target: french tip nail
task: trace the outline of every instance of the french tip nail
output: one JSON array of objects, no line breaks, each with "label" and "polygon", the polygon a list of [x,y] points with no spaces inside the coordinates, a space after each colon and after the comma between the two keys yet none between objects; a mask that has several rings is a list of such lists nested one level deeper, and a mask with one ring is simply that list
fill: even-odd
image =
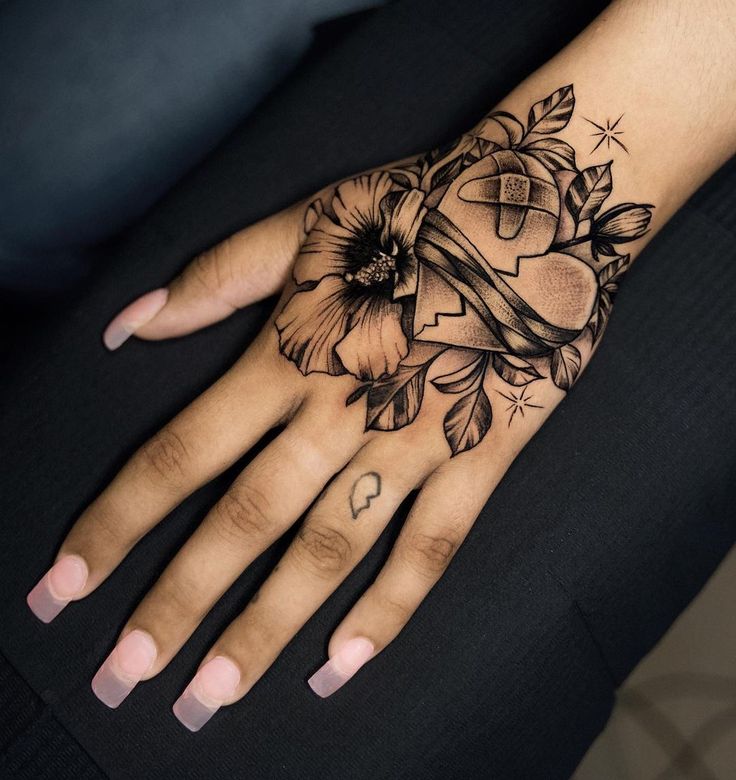
[{"label": "french tip nail", "polygon": [[141,296],[118,313],[108,325],[105,330],[102,337],[104,346],[111,351],[118,349],[123,344],[142,327],[152,320],[161,310],[165,305],[168,299],[169,292],[167,288],[158,288]]},{"label": "french tip nail", "polygon": [[103,334],[103,344],[111,352],[116,350],[128,340],[133,332],[128,332],[122,324],[113,321],[108,326]]},{"label": "french tip nail", "polygon": [[353,677],[356,672],[373,656],[375,649],[374,644],[368,639],[364,637],[356,637],[346,642],[307,682],[313,692],[322,698],[326,698],[334,693]]},{"label": "french tip nail", "polygon": [[191,732],[197,732],[210,720],[219,709],[219,706],[208,706],[202,702],[190,691],[189,686],[174,704],[172,708],[172,712],[180,723]]},{"label": "french tip nail", "polygon": [[35,616],[44,623],[49,623],[77,596],[84,590],[88,576],[88,569],[86,563],[79,555],[65,555],[56,562],[27,595],[26,602]]},{"label": "french tip nail", "polygon": [[155,642],[147,632],[136,629],[125,636],[116,646],[94,676],[91,685],[93,693],[104,704],[113,709],[117,708],[126,698],[149,670],[155,661],[157,654]]},{"label": "french tip nail", "polygon": [[241,675],[237,666],[225,657],[217,656],[202,666],[185,690],[173,705],[172,711],[176,718],[190,731],[197,732],[210,720],[223,704],[232,698],[239,684]]}]

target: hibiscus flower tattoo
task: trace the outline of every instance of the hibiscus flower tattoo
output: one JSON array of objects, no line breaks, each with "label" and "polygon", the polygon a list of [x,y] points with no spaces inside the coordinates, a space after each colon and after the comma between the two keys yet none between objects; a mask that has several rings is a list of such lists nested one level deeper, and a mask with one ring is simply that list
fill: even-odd
[{"label": "hibiscus flower tattoo", "polygon": [[620,279],[630,264],[630,255],[619,254],[617,246],[641,237],[648,230],[653,206],[625,202],[600,213],[612,190],[611,162],[578,170],[573,147],[555,135],[568,125],[576,104],[571,84],[532,105],[526,126],[508,112],[494,112],[454,143],[396,168],[365,174],[337,185],[328,197],[315,200],[306,210],[304,243],[294,269],[295,290],[276,319],[281,352],[304,373],[351,374],[361,383],[345,403],[367,398],[366,429],[394,430],[412,423],[421,408],[430,366],[439,355],[454,349],[462,366],[453,372],[430,380],[436,391],[459,396],[444,418],[444,432],[453,455],[474,447],[491,428],[493,413],[484,382],[491,371],[512,388],[547,379],[566,392],[574,383],[581,369],[580,339],[587,329],[594,345],[604,329]]},{"label": "hibiscus flower tattoo", "polygon": [[335,375],[350,373],[361,379],[375,379],[394,372],[409,350],[409,341],[403,328],[404,308],[400,299],[416,292],[417,263],[414,253],[414,242],[426,209],[423,205],[424,195],[419,189],[400,190],[387,172],[374,172],[343,183],[336,188],[328,213],[323,213],[320,200],[312,204],[309,218],[312,223],[293,274],[297,285],[307,287],[293,295],[277,320],[282,352],[305,373],[320,371]]}]

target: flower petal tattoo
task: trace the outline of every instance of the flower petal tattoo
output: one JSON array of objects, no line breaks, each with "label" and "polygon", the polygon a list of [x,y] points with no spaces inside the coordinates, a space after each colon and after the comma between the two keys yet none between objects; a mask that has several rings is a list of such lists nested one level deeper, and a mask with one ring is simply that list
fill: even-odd
[{"label": "flower petal tattoo", "polygon": [[484,384],[491,372],[511,387],[525,388],[504,396],[523,417],[531,383],[549,379],[564,392],[571,388],[582,368],[580,341],[587,329],[594,345],[604,330],[620,280],[630,265],[630,256],[619,254],[617,246],[640,238],[648,231],[653,205],[626,202],[600,211],[613,192],[612,162],[578,170],[574,148],[555,135],[569,125],[576,103],[572,84],[559,89],[530,108],[526,126],[508,112],[493,112],[457,141],[409,163],[342,181],[328,196],[314,201],[306,210],[304,242],[294,270],[295,290],[276,319],[281,352],[304,373],[352,374],[361,383],[345,402],[351,405],[366,396],[366,429],[395,430],[412,423],[421,408],[430,365],[444,352],[456,352],[460,368],[430,381],[437,391],[458,397],[444,418],[444,433],[453,456],[477,445],[493,425],[493,409]]}]

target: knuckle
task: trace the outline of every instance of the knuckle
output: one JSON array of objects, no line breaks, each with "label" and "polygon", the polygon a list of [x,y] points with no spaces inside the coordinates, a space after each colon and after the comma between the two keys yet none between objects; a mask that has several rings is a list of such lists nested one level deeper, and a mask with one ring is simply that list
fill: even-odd
[{"label": "knuckle", "polygon": [[98,544],[105,549],[116,549],[128,547],[135,540],[130,538],[123,518],[120,514],[100,501],[90,508],[93,532]]},{"label": "knuckle", "polygon": [[259,537],[270,536],[273,530],[273,522],[268,501],[264,494],[253,487],[241,486],[237,491],[231,490],[226,492],[215,507],[215,517],[217,530],[226,540],[240,542],[246,538],[255,536]]},{"label": "knuckle", "polygon": [[215,264],[210,261],[212,250],[200,254],[195,257],[188,268],[188,276],[200,287],[207,293],[213,293],[219,289],[218,275],[215,269]]},{"label": "knuckle", "polygon": [[404,559],[416,572],[423,576],[435,577],[446,569],[460,544],[460,536],[455,532],[448,529],[441,532],[433,533],[415,532],[407,542],[404,548]]},{"label": "knuckle", "polygon": [[336,529],[325,525],[307,524],[302,527],[296,537],[294,549],[297,557],[301,563],[314,573],[321,576],[330,577],[342,572],[348,567],[352,558],[352,547],[346,536]]},{"label": "knuckle", "polygon": [[393,615],[400,623],[406,623],[413,613],[414,609],[407,603],[383,588],[377,589],[376,595],[378,606],[382,613]]},{"label": "knuckle", "polygon": [[141,448],[140,454],[148,473],[155,475],[157,482],[161,481],[177,486],[185,476],[185,466],[188,456],[187,449],[181,437],[170,428],[163,428]]},{"label": "knuckle", "polygon": [[229,237],[209,250],[198,255],[193,259],[189,267],[189,273],[195,283],[201,287],[207,294],[220,296],[234,277],[234,254],[232,246],[233,240]]},{"label": "knuckle", "polygon": [[158,621],[162,621],[167,614],[175,617],[178,622],[185,616],[198,617],[202,611],[199,606],[202,600],[201,593],[201,588],[198,582],[190,577],[178,575],[179,576],[162,576],[146,604],[148,611],[154,614]]}]

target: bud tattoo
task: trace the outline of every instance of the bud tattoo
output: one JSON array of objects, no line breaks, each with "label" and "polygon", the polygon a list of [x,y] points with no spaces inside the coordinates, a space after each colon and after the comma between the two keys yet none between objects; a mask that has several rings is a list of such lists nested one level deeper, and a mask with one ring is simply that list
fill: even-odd
[{"label": "bud tattoo", "polygon": [[462,367],[430,381],[439,392],[459,396],[444,418],[444,431],[453,456],[480,443],[492,424],[492,407],[483,385],[490,371],[517,389],[548,378],[567,392],[581,370],[580,340],[587,328],[594,345],[604,329],[619,281],[630,264],[630,256],[618,253],[618,247],[647,233],[653,206],[626,202],[601,211],[613,188],[611,162],[578,170],[573,147],[555,135],[568,125],[576,105],[572,86],[566,86],[531,106],[526,126],[508,112],[494,112],[453,144],[396,168],[365,174],[337,185],[328,198],[314,200],[305,213],[306,237],[293,271],[297,288],[276,319],[281,352],[304,373],[352,374],[361,383],[345,403],[367,398],[366,429],[392,431],[412,423],[421,408],[430,365],[442,354],[455,349],[462,358]]}]

